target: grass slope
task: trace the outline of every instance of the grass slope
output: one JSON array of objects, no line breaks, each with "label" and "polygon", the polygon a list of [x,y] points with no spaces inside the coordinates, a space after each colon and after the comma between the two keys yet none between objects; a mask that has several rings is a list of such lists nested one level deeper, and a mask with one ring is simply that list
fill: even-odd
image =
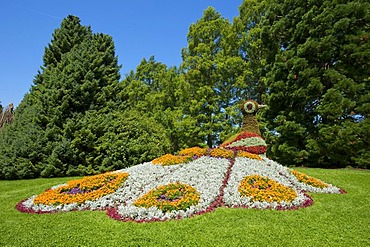
[{"label": "grass slope", "polygon": [[219,208],[214,212],[178,221],[143,223],[142,224],[116,221],[106,216],[105,212],[94,212],[88,211],[38,215],[32,215],[18,212],[14,207],[18,202],[32,195],[39,193],[50,187],[73,179],[69,178],[42,179],[15,181],[0,181],[0,246],[255,246],[370,246],[370,182],[370,171],[349,169],[333,170],[297,168],[300,171],[346,190],[349,194],[312,194],[314,205],[307,208],[290,211],[257,210],[253,209],[235,209]]}]

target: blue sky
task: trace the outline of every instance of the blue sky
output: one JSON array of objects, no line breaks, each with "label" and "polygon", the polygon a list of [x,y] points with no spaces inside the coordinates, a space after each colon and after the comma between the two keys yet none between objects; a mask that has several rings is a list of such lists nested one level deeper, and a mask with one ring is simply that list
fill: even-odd
[{"label": "blue sky", "polygon": [[241,4],[242,0],[151,0],[108,0],[104,1],[92,0],[66,0],[62,1],[42,0],[1,0],[0,5],[0,102],[4,106],[12,102],[17,106],[33,84],[33,79],[42,64],[42,58],[45,48],[51,40],[53,31],[59,27],[62,19],[70,14],[80,17],[82,25],[90,25],[93,31],[111,35],[115,43],[119,64],[123,65],[121,72],[121,79],[131,70],[135,69],[143,58],[148,58],[154,54],[156,60],[170,66],[178,66],[181,62],[181,49],[187,46],[186,36],[190,25],[202,17],[204,11],[208,6],[212,6],[224,17],[231,20],[238,15],[238,8]]}]

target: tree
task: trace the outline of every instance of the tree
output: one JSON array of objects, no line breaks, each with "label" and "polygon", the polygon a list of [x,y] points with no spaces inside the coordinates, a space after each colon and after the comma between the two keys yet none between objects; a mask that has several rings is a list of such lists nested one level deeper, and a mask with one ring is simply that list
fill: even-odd
[{"label": "tree", "polygon": [[171,141],[171,147],[170,152],[175,152],[182,148],[189,146],[192,138],[188,136],[186,117],[184,117],[184,110],[187,104],[188,99],[187,94],[188,85],[184,80],[178,69],[174,67],[169,68],[164,64],[156,61],[153,55],[148,60],[144,58],[134,72],[133,70],[121,83],[120,95],[121,101],[126,109],[133,109],[140,112],[144,115],[153,119],[165,128]]},{"label": "tree", "polygon": [[369,87],[369,73],[367,69],[369,65],[370,45],[368,41],[370,13],[368,2],[358,1],[284,1],[276,0],[269,6],[263,25],[262,37],[265,47],[271,47],[274,55],[267,57],[268,70],[267,83],[269,94],[268,101],[269,109],[266,113],[267,118],[272,119],[268,126],[273,137],[271,152],[281,162],[287,164],[306,164],[314,166],[330,166],[343,167],[348,165],[369,166],[365,157],[369,157],[369,152],[367,146],[369,142]]},{"label": "tree", "polygon": [[202,18],[190,26],[187,38],[188,40],[188,47],[182,50],[182,54],[183,60],[182,67],[185,73],[185,80],[190,84],[190,105],[186,114],[190,117],[189,122],[193,127],[192,134],[195,144],[201,145],[204,143],[211,147],[221,143],[220,135],[225,135],[226,132],[231,132],[235,126],[235,118],[237,116],[235,104],[240,98],[240,92],[245,89],[244,82],[245,64],[242,58],[239,57],[239,49],[237,43],[237,36],[233,29],[232,24],[224,18],[211,7],[205,10]]},{"label": "tree", "polygon": [[16,110],[17,116],[12,124],[4,126],[4,127],[0,132],[0,179],[9,179],[32,178],[40,176],[41,171],[45,160],[44,149],[46,142],[43,130],[36,124],[37,122],[36,117],[40,109],[40,104],[29,104],[30,101],[33,101],[30,94],[26,94],[24,98]]},{"label": "tree", "polygon": [[[102,34],[94,34],[91,38],[83,41],[80,45],[76,46],[69,52],[62,56],[61,61],[55,66],[49,66],[44,70],[43,79],[44,90],[41,99],[43,111],[40,117],[44,125],[45,133],[49,141],[48,144],[48,175],[50,174],[49,170],[55,171],[55,175],[64,174],[68,171],[70,165],[72,167],[80,166],[87,167],[90,165],[89,152],[93,151],[95,143],[102,133],[96,133],[92,132],[91,127],[86,121],[82,121],[90,111],[97,116],[107,112],[114,99],[119,78],[119,68],[115,54],[114,43],[110,36]],[[74,126],[70,123],[81,123]],[[81,139],[79,135],[83,135],[85,139]],[[94,168],[92,172],[97,172]]]},{"label": "tree", "polygon": [[246,98],[255,100],[261,103],[265,100],[266,88],[266,58],[270,51],[262,41],[261,36],[263,26],[262,22],[269,6],[270,1],[268,0],[261,1],[253,0],[244,0],[242,4],[239,8],[239,16],[234,19],[234,25],[239,38],[240,55],[247,64],[248,72],[245,77],[245,83],[247,87]]},{"label": "tree", "polygon": [[[35,84],[31,89],[29,94],[22,100],[19,111],[17,109],[17,122],[12,130],[2,132],[3,145],[8,145],[7,151],[1,154],[6,162],[2,165],[4,177],[11,178],[19,178],[43,176],[45,177],[64,176],[70,171],[80,166],[80,175],[90,173],[97,173],[98,169],[91,154],[101,155],[94,152],[94,146],[100,137],[104,135],[105,129],[100,125],[96,128],[88,123],[85,119],[94,120],[91,116],[97,118],[108,113],[115,104],[115,96],[117,95],[120,65],[118,67],[114,43],[110,36],[103,34],[93,34],[89,27],[80,26],[79,17],[69,16],[62,21],[61,27],[54,32],[52,41],[45,50],[43,70],[35,77]],[[34,172],[24,173],[19,173],[18,169],[10,167],[12,162],[19,164]],[[37,151],[40,158],[29,157]],[[20,147],[21,141],[24,142],[24,148]],[[19,154],[19,150],[26,150]],[[27,150],[30,154],[25,154]]]},{"label": "tree", "polygon": [[69,52],[76,46],[80,45],[84,41],[91,38],[92,32],[90,27],[81,25],[80,20],[77,16],[69,15],[64,19],[63,18],[60,28],[56,29],[53,34],[53,38],[45,49],[43,59],[43,67],[52,66],[56,66],[61,60],[63,55]]}]

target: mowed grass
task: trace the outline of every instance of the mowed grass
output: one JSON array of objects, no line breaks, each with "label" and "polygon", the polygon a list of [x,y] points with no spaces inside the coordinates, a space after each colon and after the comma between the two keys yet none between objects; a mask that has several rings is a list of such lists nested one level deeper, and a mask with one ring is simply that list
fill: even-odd
[{"label": "mowed grass", "polygon": [[219,208],[214,212],[188,219],[163,222],[144,223],[120,222],[107,217],[104,211],[87,211],[37,215],[18,212],[15,207],[18,202],[28,197],[41,192],[50,187],[67,181],[74,178],[64,178],[11,181],[0,181],[0,246],[370,246],[370,171],[350,169],[331,170],[319,169],[296,168],[300,171],[346,190],[349,194],[311,194],[314,200],[314,205],[303,209],[288,211]]}]

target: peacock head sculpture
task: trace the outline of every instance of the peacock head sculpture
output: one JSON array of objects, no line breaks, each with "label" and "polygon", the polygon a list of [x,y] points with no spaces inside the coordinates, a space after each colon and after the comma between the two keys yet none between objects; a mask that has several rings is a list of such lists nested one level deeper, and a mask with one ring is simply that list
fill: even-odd
[{"label": "peacock head sculpture", "polygon": [[256,113],[262,108],[266,107],[266,105],[261,105],[256,102],[257,101],[251,100],[241,101],[240,108],[243,115],[243,120],[242,131],[247,132],[251,132],[256,134],[261,135],[259,128],[258,122],[256,117]]},{"label": "peacock head sculpture", "polygon": [[240,108],[243,115],[243,121],[242,125],[241,132],[228,138],[221,146],[227,149],[238,151],[244,151],[255,154],[261,155],[265,155],[266,151],[266,143],[262,137],[260,131],[258,121],[256,115],[259,109],[266,107],[266,105],[259,105],[256,101],[252,100],[243,100],[240,104]]}]

